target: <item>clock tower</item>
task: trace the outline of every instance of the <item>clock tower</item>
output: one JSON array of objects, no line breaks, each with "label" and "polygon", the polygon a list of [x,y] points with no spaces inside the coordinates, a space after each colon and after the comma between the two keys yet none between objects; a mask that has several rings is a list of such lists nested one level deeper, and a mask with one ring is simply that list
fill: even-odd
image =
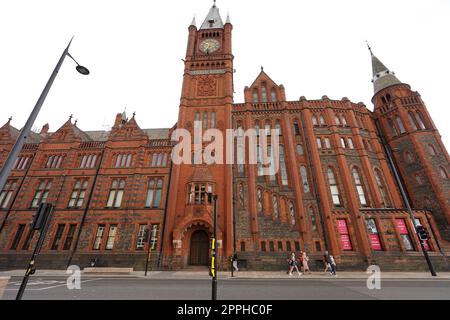
[{"label": "clock tower", "polygon": [[[214,207],[209,194],[218,194],[218,245],[219,261],[226,263],[228,256],[232,254],[234,247],[232,201],[232,165],[226,163],[226,130],[232,128],[233,82],[232,27],[229,17],[223,22],[215,2],[198,30],[194,18],[190,26],[186,53],[178,120],[176,127],[177,132],[182,132],[184,144],[185,134],[189,134],[190,147],[177,154],[177,147],[174,148],[174,155],[183,157],[183,163],[173,162],[165,224],[162,263],[163,267],[178,268],[190,265],[207,265],[210,253],[209,242],[213,234],[214,218]],[[223,137],[208,138],[203,135],[212,128]],[[223,141],[210,153],[205,152],[211,144],[219,140]],[[204,163],[209,153],[209,162]],[[180,140],[176,139],[175,144]]]}]

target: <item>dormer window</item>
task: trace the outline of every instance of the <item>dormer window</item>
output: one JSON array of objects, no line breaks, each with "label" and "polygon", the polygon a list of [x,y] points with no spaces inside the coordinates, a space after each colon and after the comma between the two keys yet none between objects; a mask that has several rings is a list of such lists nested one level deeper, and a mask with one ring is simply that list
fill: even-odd
[{"label": "dormer window", "polygon": [[258,103],[258,90],[255,88],[253,91],[253,103]]},{"label": "dormer window", "polygon": [[276,93],[274,88],[272,88],[271,91],[271,100],[272,102],[276,102],[277,100]]},{"label": "dormer window", "polygon": [[262,96],[262,102],[265,103],[267,102],[267,91],[265,83],[263,83],[262,86],[261,90]]}]

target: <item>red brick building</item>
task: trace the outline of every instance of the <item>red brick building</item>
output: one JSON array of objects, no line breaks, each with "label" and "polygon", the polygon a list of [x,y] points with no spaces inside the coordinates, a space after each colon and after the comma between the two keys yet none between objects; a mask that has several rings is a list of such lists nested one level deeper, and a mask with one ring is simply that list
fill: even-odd
[{"label": "red brick building", "polygon": [[[349,99],[332,100],[325,96],[317,100],[286,101],[285,87],[274,82],[263,70],[252,84],[244,89],[245,100],[242,104],[233,102],[233,74],[232,25],[229,18],[223,21],[215,4],[199,29],[194,20],[189,29],[178,121],[171,129],[141,129],[133,115],[129,120],[125,113],[118,114],[111,131],[81,131],[71,119],[51,134],[47,125],[38,133],[31,134],[0,197],[0,269],[24,267],[38,236],[30,227],[31,217],[41,202],[55,204],[50,229],[37,262],[40,268],[61,268],[70,263],[85,266],[95,257],[99,266],[129,266],[143,268],[147,250],[151,246],[150,266],[174,269],[207,264],[213,223],[213,207],[208,198],[209,191],[218,195],[218,227],[219,256],[224,267],[228,258],[236,250],[243,267],[254,269],[284,269],[288,252],[306,250],[318,268],[324,250],[332,251],[343,269],[363,268],[370,264],[392,269],[425,268],[421,250],[384,147],[390,148],[416,216],[431,234],[426,245],[435,264],[441,267],[450,249],[450,179],[449,157],[438,132],[419,94],[403,83],[373,55],[374,111],[370,111],[363,103],[352,103]],[[176,129],[195,130],[220,129],[264,129],[270,145],[272,128],[279,134],[279,171],[272,175],[261,175],[259,164],[174,164],[171,160],[172,147],[171,134]],[[0,164],[4,162],[19,132],[8,120],[0,129]],[[149,244],[142,241],[146,227],[155,235]]]}]

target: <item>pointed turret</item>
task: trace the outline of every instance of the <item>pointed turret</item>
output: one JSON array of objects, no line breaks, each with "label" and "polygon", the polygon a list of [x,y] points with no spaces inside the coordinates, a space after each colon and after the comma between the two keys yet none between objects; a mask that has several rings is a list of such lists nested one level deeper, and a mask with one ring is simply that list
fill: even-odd
[{"label": "pointed turret", "polygon": [[220,15],[219,10],[214,1],[214,3],[207,16],[205,20],[201,26],[200,29],[223,29],[224,25],[222,19]]},{"label": "pointed turret", "polygon": [[228,12],[226,20],[226,24],[231,24],[231,21],[229,13]]},{"label": "pointed turret", "polygon": [[374,87],[374,95],[381,90],[390,86],[398,84],[402,84],[402,82],[396,77],[394,72],[389,70],[373,53],[369,45],[368,46],[371,55],[372,61],[373,78],[372,80]]},{"label": "pointed turret", "polygon": [[190,26],[194,26],[196,29],[196,21],[195,14],[194,16],[190,25]]}]

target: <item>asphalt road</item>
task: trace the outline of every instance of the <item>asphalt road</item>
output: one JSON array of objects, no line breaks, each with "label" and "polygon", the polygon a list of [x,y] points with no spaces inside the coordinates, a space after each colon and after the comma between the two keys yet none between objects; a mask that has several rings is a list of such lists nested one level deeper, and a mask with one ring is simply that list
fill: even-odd
[{"label": "asphalt road", "polygon": [[[241,279],[235,278],[219,280],[218,291],[218,299],[235,300],[286,300],[333,299],[356,300],[385,299],[431,299],[435,300],[450,299],[450,279],[395,279],[381,281],[381,290],[368,290],[365,279],[342,279],[334,278],[318,280],[314,279],[293,278],[281,279]],[[106,278],[96,277],[82,278],[81,283],[81,289],[68,290],[65,277],[35,277],[30,280],[24,295],[22,299],[45,300],[145,300],[209,300],[211,296],[211,281],[204,279],[148,279],[137,277],[116,277]],[[12,277],[4,295],[3,299],[8,300],[14,299],[20,285],[21,277]]]}]

